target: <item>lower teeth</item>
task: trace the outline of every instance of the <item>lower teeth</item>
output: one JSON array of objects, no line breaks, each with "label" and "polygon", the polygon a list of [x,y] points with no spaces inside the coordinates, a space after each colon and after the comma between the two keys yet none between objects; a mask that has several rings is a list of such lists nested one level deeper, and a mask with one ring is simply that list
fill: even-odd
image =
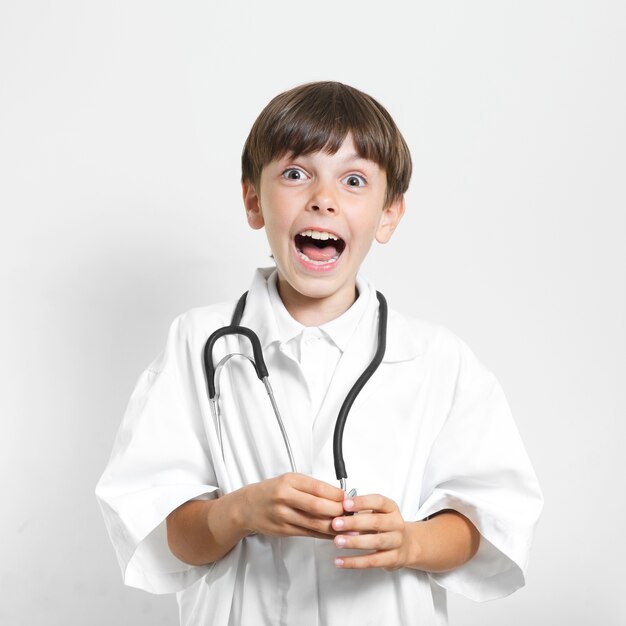
[{"label": "lower teeth", "polygon": [[309,257],[299,250],[298,249],[298,253],[301,258],[307,262],[316,265],[325,265],[335,263],[339,257],[339,254],[337,254],[333,257],[327,261],[315,260],[309,258]]}]

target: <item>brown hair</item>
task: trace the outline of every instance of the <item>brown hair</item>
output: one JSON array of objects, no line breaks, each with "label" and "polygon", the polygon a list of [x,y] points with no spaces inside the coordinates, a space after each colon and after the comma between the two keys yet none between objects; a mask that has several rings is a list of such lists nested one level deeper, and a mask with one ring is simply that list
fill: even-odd
[{"label": "brown hair", "polygon": [[352,87],[338,82],[326,81],[305,84],[280,94],[271,100],[255,121],[244,146],[242,157],[242,181],[258,185],[263,167],[272,161],[289,153],[296,157],[325,149],[331,155],[338,151],[347,135],[351,134],[359,156],[375,162],[387,173],[386,207],[405,193],[409,184],[412,168],[410,152],[400,132],[386,109],[370,96]]}]

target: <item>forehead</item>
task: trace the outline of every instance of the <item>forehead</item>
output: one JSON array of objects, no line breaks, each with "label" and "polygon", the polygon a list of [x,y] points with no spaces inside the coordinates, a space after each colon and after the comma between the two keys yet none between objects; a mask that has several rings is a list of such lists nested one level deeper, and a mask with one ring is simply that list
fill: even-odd
[{"label": "forehead", "polygon": [[306,150],[299,153],[293,150],[286,150],[272,161],[282,163],[295,159],[314,160],[324,162],[330,162],[340,164],[355,164],[366,167],[370,167],[381,169],[378,163],[359,152],[358,148],[351,134],[349,132],[338,146],[328,144],[322,148]]}]

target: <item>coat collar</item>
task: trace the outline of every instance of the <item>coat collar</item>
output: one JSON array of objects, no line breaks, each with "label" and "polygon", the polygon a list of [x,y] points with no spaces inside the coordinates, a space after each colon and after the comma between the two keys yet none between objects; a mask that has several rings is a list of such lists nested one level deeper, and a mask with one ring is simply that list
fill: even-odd
[{"label": "coat collar", "polygon": [[[346,351],[351,339],[363,316],[367,311],[371,286],[365,281],[358,277],[357,286],[359,296],[353,304],[343,315],[320,326],[319,330],[329,338],[339,349],[342,353]],[[280,298],[277,287],[277,272],[273,271],[267,279],[267,285],[271,306],[276,319],[280,339],[284,344],[301,335],[306,327],[291,316]]]},{"label": "coat collar", "polygon": [[[321,327],[344,352],[354,342],[375,341],[378,322],[378,303],[375,290],[369,282],[359,275],[357,284],[361,295],[353,307],[345,314]],[[284,308],[281,312],[276,311],[277,306],[272,301],[267,281],[276,268],[263,268],[256,271],[249,290],[241,325],[251,327],[257,334],[264,349],[275,343],[281,343],[281,335],[276,315],[288,314]],[[387,343],[385,355],[383,362],[397,362],[414,359],[421,351],[413,329],[404,317],[390,309],[388,314]],[[283,330],[285,320],[280,320]],[[290,325],[296,331],[297,326]],[[293,323],[297,325],[296,321],[290,318]],[[286,341],[292,337],[285,337]]]}]

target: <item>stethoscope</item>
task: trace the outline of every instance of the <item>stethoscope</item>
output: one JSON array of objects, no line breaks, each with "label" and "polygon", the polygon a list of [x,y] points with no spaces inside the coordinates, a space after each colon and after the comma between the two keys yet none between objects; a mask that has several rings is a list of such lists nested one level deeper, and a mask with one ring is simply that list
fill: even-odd
[{"label": "stethoscope", "polygon": [[[292,471],[298,472],[288,436],[269,381],[269,375],[264,361],[260,340],[252,329],[239,325],[244,311],[247,296],[248,291],[242,295],[237,304],[229,326],[222,327],[211,334],[204,347],[204,362],[211,413],[216,425],[217,433],[223,459],[224,451],[219,404],[220,391],[219,382],[221,372],[226,363],[233,357],[238,356],[245,358],[252,364],[258,377],[264,384],[268,395],[287,450]],[[387,304],[383,295],[377,290],[376,294],[379,304],[379,314],[376,352],[372,360],[350,389],[340,409],[336,420],[333,438],[333,450],[335,473],[342,489],[350,496],[356,495],[356,490],[347,491],[347,477],[342,446],[344,429],[349,412],[356,398],[366,383],[376,370],[383,359],[386,347],[387,315]],[[224,356],[215,367],[212,356],[213,348],[217,340],[223,336],[236,334],[246,336],[252,345],[253,358],[240,353],[232,353]]]}]

